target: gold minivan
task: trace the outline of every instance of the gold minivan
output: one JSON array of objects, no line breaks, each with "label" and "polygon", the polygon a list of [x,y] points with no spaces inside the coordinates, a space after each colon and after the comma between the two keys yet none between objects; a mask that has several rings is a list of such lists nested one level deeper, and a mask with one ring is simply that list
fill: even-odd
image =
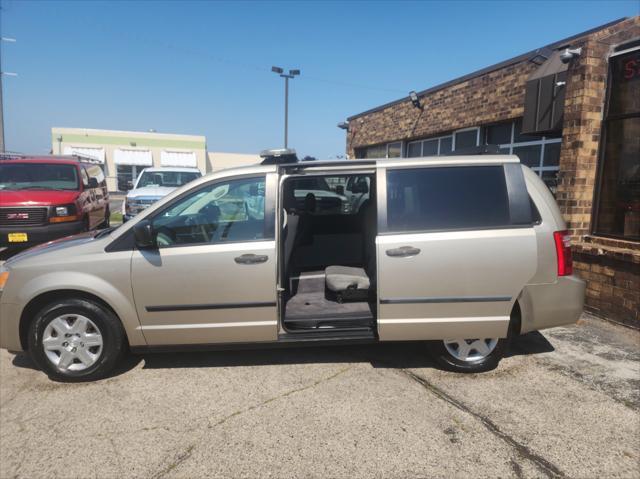
[{"label": "gold minivan", "polygon": [[573,276],[568,234],[557,205],[543,181],[513,155],[487,155],[298,163],[290,150],[267,153],[262,164],[212,173],[180,188],[118,228],[74,236],[36,247],[9,259],[0,269],[0,347],[15,351],[28,351],[40,368],[54,379],[89,380],[107,376],[125,351],[272,344],[318,345],[345,342],[424,341],[440,367],[467,373],[495,368],[513,335],[575,322],[583,309],[585,283]]}]

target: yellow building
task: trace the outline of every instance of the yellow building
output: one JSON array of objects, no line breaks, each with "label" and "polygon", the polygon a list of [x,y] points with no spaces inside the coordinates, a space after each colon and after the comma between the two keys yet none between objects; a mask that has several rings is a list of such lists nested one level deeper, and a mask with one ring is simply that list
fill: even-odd
[{"label": "yellow building", "polygon": [[207,152],[206,136],[159,133],[75,128],[52,128],[52,153],[61,155],[78,154],[94,158],[102,163],[107,180],[108,190],[113,191],[124,190],[127,183],[132,182],[145,167],[196,167],[204,174],[214,170],[259,162],[259,155]]}]

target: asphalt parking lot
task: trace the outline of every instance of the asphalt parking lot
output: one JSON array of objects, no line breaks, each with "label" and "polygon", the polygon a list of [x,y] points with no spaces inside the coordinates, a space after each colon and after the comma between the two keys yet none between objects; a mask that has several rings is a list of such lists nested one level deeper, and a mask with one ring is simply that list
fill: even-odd
[{"label": "asphalt parking lot", "polygon": [[26,356],[0,352],[0,477],[119,477],[382,477],[639,477],[640,469],[640,333],[585,316],[577,326],[530,334],[519,338],[510,354],[495,371],[479,375],[458,375],[437,370],[423,352],[422,343],[224,352],[158,354],[130,357],[116,376],[96,383],[70,384],[52,382],[36,369]]}]

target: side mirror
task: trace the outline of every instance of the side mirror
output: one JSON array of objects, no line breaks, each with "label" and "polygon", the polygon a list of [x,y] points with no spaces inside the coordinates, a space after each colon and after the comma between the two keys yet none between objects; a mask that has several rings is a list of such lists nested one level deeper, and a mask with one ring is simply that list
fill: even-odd
[{"label": "side mirror", "polygon": [[88,187],[92,189],[94,188],[98,188],[99,184],[96,178],[94,177],[89,177],[88,183]]},{"label": "side mirror", "polygon": [[146,220],[142,220],[133,227],[133,230],[135,241],[136,246],[141,249],[146,249],[155,248],[156,246],[155,236],[153,231],[153,227],[150,221]]}]

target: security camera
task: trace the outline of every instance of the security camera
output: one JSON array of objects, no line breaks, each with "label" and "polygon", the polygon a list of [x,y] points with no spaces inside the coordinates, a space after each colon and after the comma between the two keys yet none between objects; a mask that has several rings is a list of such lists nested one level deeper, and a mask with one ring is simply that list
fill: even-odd
[{"label": "security camera", "polygon": [[565,50],[561,52],[560,57],[561,62],[565,64],[568,64],[571,60],[580,56],[581,54],[582,48],[571,49],[567,48]]}]

